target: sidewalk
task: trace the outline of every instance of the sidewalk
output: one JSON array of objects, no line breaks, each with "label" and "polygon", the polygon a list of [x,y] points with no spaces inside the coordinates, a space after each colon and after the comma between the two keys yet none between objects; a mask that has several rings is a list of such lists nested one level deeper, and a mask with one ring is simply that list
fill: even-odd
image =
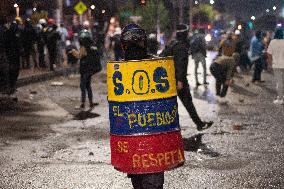
[{"label": "sidewalk", "polygon": [[57,76],[65,76],[74,73],[76,73],[78,69],[78,65],[74,66],[63,64],[62,66],[58,67],[55,68],[55,71],[49,71],[49,68],[39,68],[21,69],[20,72],[19,77],[17,83],[17,85],[18,87],[26,85],[33,83],[39,82],[43,81],[48,80]]}]

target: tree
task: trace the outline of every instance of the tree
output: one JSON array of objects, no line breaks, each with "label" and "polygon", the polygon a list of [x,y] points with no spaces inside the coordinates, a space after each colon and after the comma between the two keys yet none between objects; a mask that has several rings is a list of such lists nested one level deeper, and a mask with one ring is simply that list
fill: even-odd
[{"label": "tree", "polygon": [[193,21],[195,22],[202,23],[200,24],[208,23],[213,21],[216,15],[216,12],[211,5],[203,4],[199,5],[198,7],[194,7],[193,10]]},{"label": "tree", "polygon": [[[142,19],[139,24],[145,29],[149,32],[155,32],[156,30],[158,17],[159,15],[160,21],[160,26],[162,31],[164,31],[168,28],[169,24],[169,15],[167,10],[165,7],[163,2],[162,1],[154,0],[147,0],[146,6],[141,6],[136,8],[135,13],[136,16],[140,16],[143,18]],[[156,2],[158,1],[159,3]]]}]

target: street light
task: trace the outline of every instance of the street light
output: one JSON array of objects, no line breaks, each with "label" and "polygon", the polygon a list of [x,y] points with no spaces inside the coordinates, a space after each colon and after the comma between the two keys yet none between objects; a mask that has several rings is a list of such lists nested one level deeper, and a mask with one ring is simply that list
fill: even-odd
[{"label": "street light", "polygon": [[255,16],[251,16],[251,20],[255,20],[257,18]]},{"label": "street light", "polygon": [[210,4],[212,5],[216,2],[214,0],[210,0]]},{"label": "street light", "polygon": [[195,3],[196,6],[198,3],[198,1],[196,0]]},{"label": "street light", "polygon": [[102,15],[103,14],[107,11],[103,9],[102,11]]},{"label": "street light", "polygon": [[266,9],[266,12],[269,13],[271,11],[268,9]]},{"label": "street light", "polygon": [[91,5],[90,9],[91,8],[93,11],[95,9],[95,5]]},{"label": "street light", "polygon": [[16,17],[19,17],[19,13],[20,11],[19,6],[16,2],[14,5],[14,7],[16,10]]},{"label": "street light", "polygon": [[273,6],[273,7],[274,12],[277,8],[276,6]]}]

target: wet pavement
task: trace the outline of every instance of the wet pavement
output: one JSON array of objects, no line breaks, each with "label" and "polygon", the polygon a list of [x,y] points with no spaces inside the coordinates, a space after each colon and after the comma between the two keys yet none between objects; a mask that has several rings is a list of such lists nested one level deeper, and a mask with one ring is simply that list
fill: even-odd
[{"label": "wet pavement", "polygon": [[[74,108],[80,104],[79,76],[75,75],[67,77],[59,77],[52,80],[19,88],[18,93],[18,102],[11,101],[0,104],[0,188],[7,189],[31,189],[35,188],[74,189],[132,189],[131,183],[127,176],[115,170],[110,164],[109,130],[106,80],[104,72],[93,77],[94,100],[100,105],[91,110],[80,111]],[[209,73],[208,80],[210,84],[208,87],[201,86],[196,90],[193,69],[193,61],[189,65],[189,80],[196,107],[202,119],[215,121],[214,125],[209,129],[202,132],[198,132],[183,106],[179,103],[180,121],[185,149],[186,162],[184,166],[172,171],[166,172],[164,188],[169,189],[232,188],[284,188],[284,141],[283,136],[284,106],[277,106],[272,103],[275,95],[274,83],[272,75],[264,73],[265,84],[255,85],[250,82],[251,77],[247,74],[237,74],[235,78],[235,84],[230,90],[228,96],[229,103],[224,105],[218,104],[214,94],[214,80]],[[51,86],[54,81],[64,82],[62,86]],[[215,55],[211,53],[207,62]],[[198,74],[201,82],[202,74]],[[202,73],[201,65],[199,72]]]}]

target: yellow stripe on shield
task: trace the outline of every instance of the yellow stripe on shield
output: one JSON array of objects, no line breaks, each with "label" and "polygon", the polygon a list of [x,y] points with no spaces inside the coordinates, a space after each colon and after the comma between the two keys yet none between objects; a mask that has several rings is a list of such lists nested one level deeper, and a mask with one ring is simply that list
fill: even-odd
[{"label": "yellow stripe on shield", "polygon": [[153,59],[137,61],[117,62],[109,62],[107,66],[108,99],[110,101],[124,102],[131,101],[137,101],[157,99],[166,98],[171,97],[176,95],[176,89],[175,72],[173,60],[170,56],[167,58],[157,59]]}]

